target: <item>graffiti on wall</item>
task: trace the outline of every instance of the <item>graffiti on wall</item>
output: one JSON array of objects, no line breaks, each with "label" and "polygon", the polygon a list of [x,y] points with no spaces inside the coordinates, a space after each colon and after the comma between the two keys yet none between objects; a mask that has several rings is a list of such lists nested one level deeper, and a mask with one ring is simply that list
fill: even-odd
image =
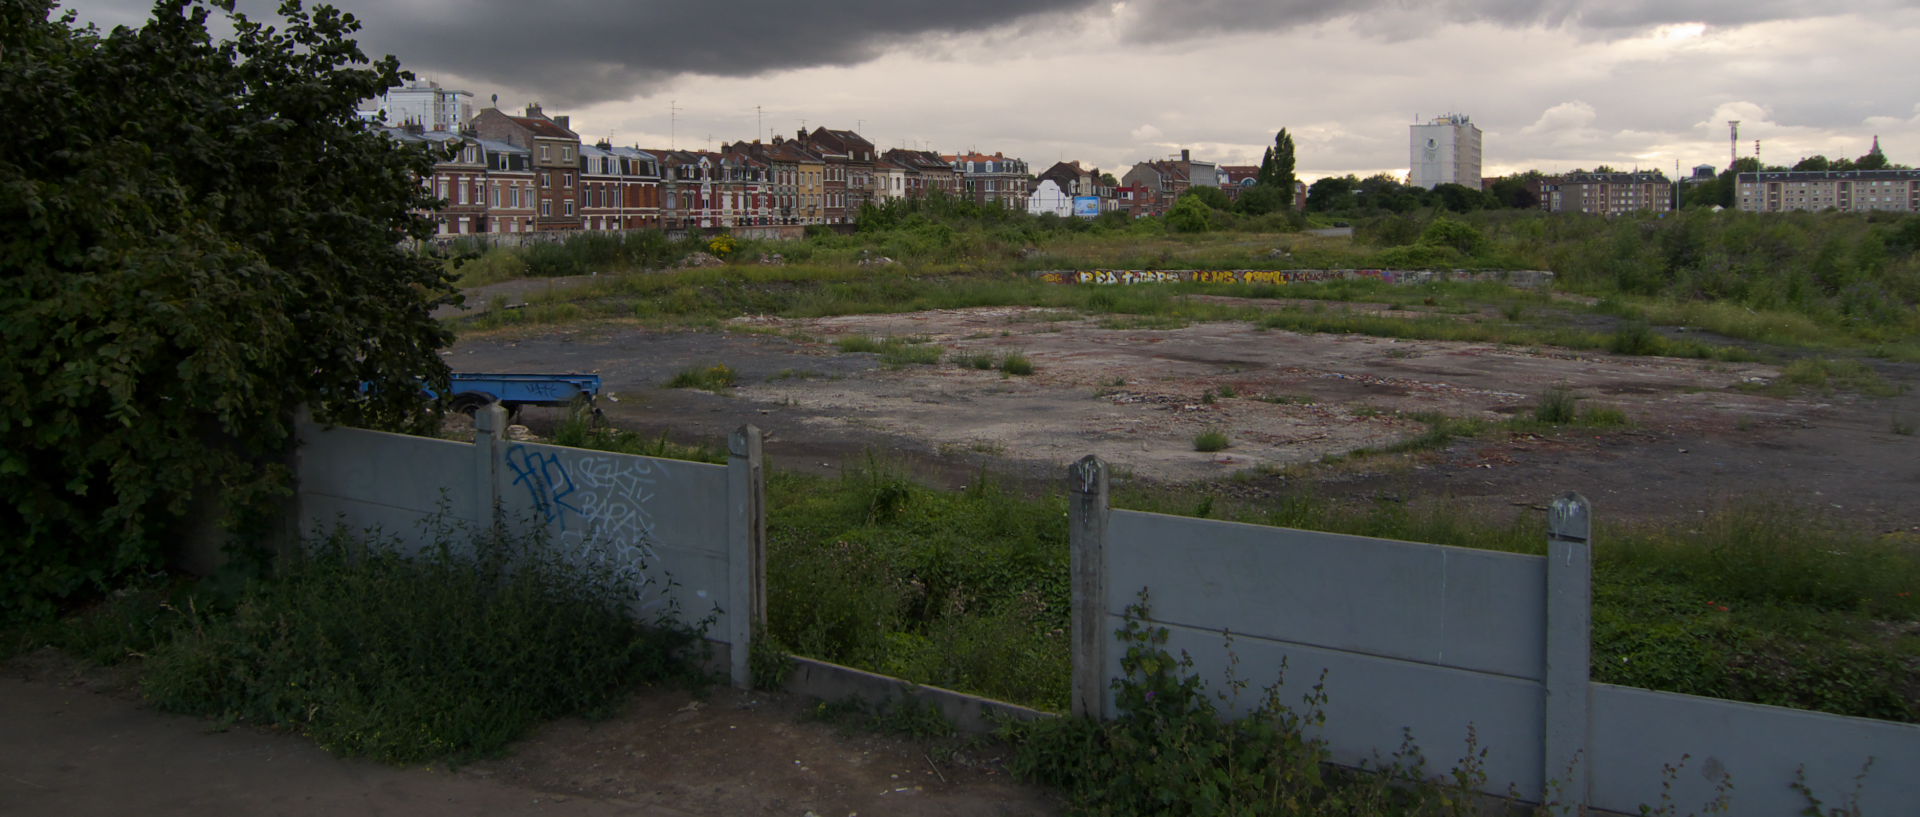
[{"label": "graffiti on wall", "polygon": [[[1407,276],[1402,271],[1371,269],[1316,269],[1312,270],[1094,270],[1076,272],[1072,280],[1079,284],[1126,285],[1191,281],[1212,284],[1270,284],[1279,285],[1359,278],[1381,280],[1394,284]],[[1067,279],[1057,273],[1043,273],[1042,280],[1063,284]]]},{"label": "graffiti on wall", "polygon": [[1523,288],[1551,287],[1555,273],[1541,270],[1427,270],[1357,269],[1219,270],[1103,270],[1052,270],[1033,273],[1040,281],[1055,284],[1126,285],[1181,282],[1194,282],[1206,284],[1259,284],[1280,285],[1352,279],[1372,279],[1394,284],[1413,284],[1440,281],[1492,281]]},{"label": "graffiti on wall", "polygon": [[525,491],[537,521],[545,524],[553,544],[572,562],[608,569],[627,578],[640,590],[642,610],[665,605],[662,564],[654,550],[654,522],[650,505],[660,475],[656,462],[642,457],[561,450],[518,444],[507,448],[504,461],[511,479],[507,490]]}]

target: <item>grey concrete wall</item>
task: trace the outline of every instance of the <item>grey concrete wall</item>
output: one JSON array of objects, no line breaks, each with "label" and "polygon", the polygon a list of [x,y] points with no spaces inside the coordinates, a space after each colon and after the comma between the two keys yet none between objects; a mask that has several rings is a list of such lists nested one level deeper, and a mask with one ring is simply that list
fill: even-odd
[{"label": "grey concrete wall", "polygon": [[324,427],[307,423],[296,427],[301,441],[297,470],[298,486],[297,517],[301,536],[326,535],[338,524],[356,532],[373,529],[415,545],[425,542],[421,535],[431,520],[453,525],[469,524],[482,514],[472,476],[476,456],[474,444],[341,427]]},{"label": "grey concrete wall", "polygon": [[677,606],[679,619],[691,623],[714,616],[709,635],[724,639],[734,602],[728,566],[727,468],[721,466],[530,443],[507,443],[503,449],[499,489],[500,509],[508,527],[523,533],[539,533],[569,560],[629,572],[636,596],[636,614],[650,618]]},{"label": "grey concrete wall", "polygon": [[501,440],[505,412],[495,405],[476,415],[476,442],[465,443],[301,422],[295,517],[304,536],[324,535],[341,526],[355,533],[373,529],[414,551],[451,533],[456,543],[497,523],[553,549],[572,562],[609,569],[629,586],[635,616],[647,621],[665,616],[704,629],[708,639],[722,644],[733,682],[743,686],[749,681],[748,658],[754,628],[764,624],[765,502],[759,431],[749,425],[734,433],[726,466]]},{"label": "grey concrete wall", "polygon": [[[1280,679],[1279,700],[1299,711],[1315,685],[1324,682],[1326,723],[1322,732],[1336,761],[1357,766],[1399,749],[1407,733],[1442,772],[1466,754],[1470,727],[1485,749],[1490,790],[1504,792],[1510,784],[1527,797],[1538,798],[1542,782],[1543,700],[1545,563],[1542,558],[1342,535],[1114,510],[1110,514],[1106,556],[1107,633],[1117,630],[1142,587],[1149,588],[1150,621],[1169,630],[1168,652],[1191,655],[1197,675],[1224,692],[1229,672],[1249,686],[1227,704],[1238,715],[1261,704],[1260,690]],[[1106,655],[1108,677],[1119,677],[1121,649]]]},{"label": "grey concrete wall", "polygon": [[[1277,681],[1278,701],[1300,711],[1323,684],[1325,724],[1319,731],[1337,762],[1365,766],[1398,750],[1408,734],[1440,774],[1468,755],[1468,730],[1485,754],[1486,792],[1555,802],[1549,813],[1633,813],[1670,804],[1681,813],[1704,813],[1724,793],[1723,813],[1769,817],[1801,814],[1811,804],[1793,785],[1800,775],[1825,808],[1869,815],[1920,814],[1920,726],[1591,683],[1591,511],[1584,497],[1562,494],[1549,507],[1546,558],[1108,509],[1105,503],[1105,464],[1089,456],[1068,471],[1075,554],[1075,605],[1097,605],[1110,638],[1143,586],[1149,590],[1149,625],[1168,630],[1167,652],[1192,657],[1192,671],[1218,692],[1246,684],[1224,707],[1239,714],[1261,704],[1260,690]],[[1090,647],[1075,640],[1075,690],[1101,688],[1123,674],[1119,646]],[[1108,691],[1092,715],[1115,716],[1114,696]]]},{"label": "grey concrete wall", "polygon": [[1871,816],[1920,814],[1920,725],[1856,718],[1603,684],[1593,684],[1592,778],[1594,806],[1635,813],[1639,804],[1659,804],[1665,779],[1662,765],[1678,765],[1669,794],[1681,813],[1700,812],[1717,797],[1716,785],[1731,776],[1730,808],[1721,812],[1745,817],[1787,817],[1804,813],[1809,801],[1790,787],[1803,768],[1806,784],[1824,804],[1820,814],[1847,804],[1857,791],[1859,811],[1836,812]]}]

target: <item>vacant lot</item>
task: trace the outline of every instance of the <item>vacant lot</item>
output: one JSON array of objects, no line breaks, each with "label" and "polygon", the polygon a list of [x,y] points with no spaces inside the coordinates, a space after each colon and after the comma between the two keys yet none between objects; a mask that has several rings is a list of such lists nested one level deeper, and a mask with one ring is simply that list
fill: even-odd
[{"label": "vacant lot", "polygon": [[[1782,367],[1473,343],[1262,331],[1246,323],[1220,322],[1156,328],[1152,320],[1013,307],[800,319],[741,318],[716,331],[661,331],[611,323],[469,335],[456,344],[449,361],[457,370],[598,371],[615,399],[602,403],[616,424],[686,439],[714,439],[744,421],[770,432],[769,453],[777,467],[832,471],[849,455],[875,448],[912,458],[936,481],[962,483],[982,466],[1028,478],[1052,479],[1066,463],[1091,452],[1109,460],[1123,479],[1188,484],[1239,475],[1221,489],[1257,496],[1307,490],[1367,498],[1456,498],[1500,508],[1538,505],[1560,490],[1580,490],[1612,517],[1669,518],[1693,514],[1736,497],[1766,495],[1826,507],[1884,531],[1920,526],[1912,495],[1920,483],[1920,452],[1902,419],[1920,415],[1914,393],[1885,397],[1772,386]],[[1410,457],[1340,458],[1355,449],[1377,448],[1418,436],[1436,416],[1493,421],[1530,414],[1542,395],[1554,386],[1568,386],[1583,404],[1623,410],[1630,426],[1537,433],[1488,432]],[[739,384],[724,394],[662,388],[679,370],[716,364],[736,370]],[[883,363],[883,354],[843,352],[855,339],[902,339],[915,352]],[[1901,386],[1918,379],[1912,365],[1876,363],[1881,375]],[[1230,446],[1210,454],[1194,450],[1198,434],[1224,432]],[[1030,360],[1032,375],[1007,375],[999,365],[1011,353]]]}]

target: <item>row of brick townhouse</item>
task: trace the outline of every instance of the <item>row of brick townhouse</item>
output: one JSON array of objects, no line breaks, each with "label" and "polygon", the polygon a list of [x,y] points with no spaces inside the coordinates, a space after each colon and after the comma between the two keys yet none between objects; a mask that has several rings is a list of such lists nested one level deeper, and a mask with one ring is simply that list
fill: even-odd
[{"label": "row of brick townhouse", "polygon": [[452,157],[438,163],[426,186],[445,203],[432,214],[442,235],[592,230],[715,228],[754,225],[840,224],[855,221],[863,204],[947,194],[1013,208],[1025,208],[1029,179],[1025,162],[999,154],[944,156],[928,151],[897,149],[882,152],[856,132],[822,127],[772,139],[723,143],[719,151],[645,149],[584,142],[565,116],[547,116],[538,105],[529,105],[520,116],[487,107],[456,128],[427,128],[415,122],[384,130],[396,139],[452,146]]}]

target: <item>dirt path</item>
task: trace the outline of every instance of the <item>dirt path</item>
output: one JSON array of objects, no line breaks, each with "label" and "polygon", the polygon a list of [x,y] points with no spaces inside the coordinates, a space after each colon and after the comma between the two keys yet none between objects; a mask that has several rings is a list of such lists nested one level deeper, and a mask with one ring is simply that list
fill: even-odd
[{"label": "dirt path", "polygon": [[[871,448],[906,456],[939,482],[963,483],[983,465],[1017,477],[1053,480],[1069,462],[1091,452],[1104,457],[1125,477],[1179,484],[1248,473],[1232,488],[1281,495],[1301,488],[1271,476],[1281,468],[1413,436],[1426,427],[1408,415],[1425,412],[1493,420],[1526,413],[1549,386],[1569,386],[1588,403],[1618,407],[1635,423],[1632,430],[1537,439],[1466,439],[1410,468],[1362,465],[1321,474],[1330,494],[1460,498],[1491,507],[1533,506],[1561,490],[1582,490],[1607,513],[1629,518],[1675,518],[1743,497],[1831,506],[1869,526],[1890,530],[1920,526],[1920,438],[1895,433],[1893,418],[1920,419],[1920,392],[1882,399],[1846,394],[1779,397],[1742,388],[1779,376],[1775,366],[1454,342],[1263,331],[1242,323],[1206,323],[1171,329],[1104,328],[1098,319],[1022,307],[802,319],[741,319],[724,331],[660,332],[613,325],[462,338],[449,356],[456,369],[597,371],[617,399],[606,410],[622,426],[712,441],[746,421],[771,433],[767,451],[778,467],[829,472]],[[885,368],[873,354],[840,354],[832,341],[852,335],[923,337],[947,355],[1024,353],[1037,369],[1029,378],[940,364]],[[727,395],[661,388],[678,370],[724,362],[739,374],[739,385]],[[1234,445],[1213,455],[1194,451],[1193,438],[1206,429],[1225,431]],[[1920,383],[1920,366],[1880,363],[1883,373],[1898,383]]]},{"label": "dirt path", "polygon": [[807,701],[722,690],[701,700],[679,692],[642,692],[609,721],[553,723],[500,758],[459,767],[400,768],[330,755],[302,737],[241,726],[222,730],[210,721],[155,712],[140,705],[129,690],[101,671],[86,671],[44,651],[0,671],[0,817],[248,814],[301,816],[465,817],[469,815],[696,817],[913,814],[958,817],[1036,816],[1060,813],[1056,799],[1044,791],[1013,783],[988,759],[960,754],[935,761],[916,743],[869,735],[842,735],[826,724],[799,721]]}]

